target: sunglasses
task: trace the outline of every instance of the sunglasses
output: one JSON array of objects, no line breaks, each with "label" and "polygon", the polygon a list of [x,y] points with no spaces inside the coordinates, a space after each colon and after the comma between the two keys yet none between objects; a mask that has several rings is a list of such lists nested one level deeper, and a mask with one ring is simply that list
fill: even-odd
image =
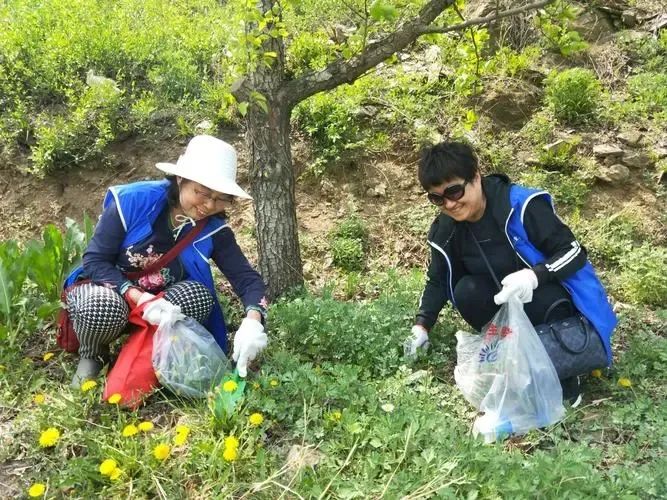
[{"label": "sunglasses", "polygon": [[427,193],[427,197],[429,201],[433,204],[437,206],[442,206],[445,202],[445,200],[456,201],[460,200],[465,194],[465,187],[468,182],[467,180],[461,184],[457,184],[449,186],[444,190],[442,194],[433,193],[431,192]]}]

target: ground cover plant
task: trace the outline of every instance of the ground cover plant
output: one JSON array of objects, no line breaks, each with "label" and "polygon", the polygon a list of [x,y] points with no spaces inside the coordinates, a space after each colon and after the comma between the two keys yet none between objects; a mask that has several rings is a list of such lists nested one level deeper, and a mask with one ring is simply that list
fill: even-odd
[{"label": "ground cover plant", "polygon": [[[121,410],[117,396],[102,401],[103,377],[77,391],[68,387],[77,359],[55,348],[53,321],[62,279],[81,254],[91,230],[79,207],[89,201],[54,198],[48,188],[33,194],[59,209],[31,238],[16,238],[11,229],[0,231],[0,496],[62,498],[600,498],[664,498],[667,494],[667,300],[665,189],[655,181],[664,169],[665,71],[667,32],[612,29],[605,36],[625,60],[611,83],[591,60],[596,38],[576,31],[578,13],[596,14],[595,6],[558,1],[534,17],[512,20],[501,37],[496,26],[478,26],[453,35],[428,35],[352,83],[300,102],[293,114],[295,157],[304,174],[297,185],[301,238],[307,263],[307,290],[274,302],[268,315],[270,343],[233,410],[224,407],[225,385],[211,399],[194,401],[160,390],[136,411]],[[500,171],[523,184],[547,189],[602,277],[619,316],[612,369],[587,375],[584,403],[557,425],[489,446],[469,435],[476,414],[454,386],[455,332],[468,327],[447,307],[430,337],[430,353],[406,360],[402,345],[421,295],[428,252],[424,239],[435,214],[414,178],[419,147],[444,138],[457,138],[475,145],[485,172]],[[239,71],[232,56],[255,35],[234,39],[248,3],[205,0],[98,2],[13,0],[0,5],[0,19],[9,20],[0,37],[0,148],[10,167],[1,165],[0,196],[11,199],[14,189],[38,181],[16,174],[16,169],[52,178],[66,193],[68,180],[57,171],[98,165],[130,136],[164,149],[196,132],[227,133],[222,127],[235,127],[248,105],[235,108],[230,85]],[[370,40],[349,31],[378,17],[380,29],[417,10],[421,2],[369,2],[351,2],[304,0],[290,3],[286,16],[291,28],[286,63],[289,76],[321,69],[344,51],[350,57]],[[609,164],[591,153],[600,142],[622,146],[627,155],[644,151],[653,163],[632,170],[623,183],[611,184],[596,175]],[[219,275],[224,312],[233,332],[244,311]],[[644,136],[630,146],[616,137],[628,129]],[[241,244],[254,245],[255,229],[236,231]],[[83,187],[100,193],[97,183],[125,173],[109,172]],[[229,222],[252,220],[251,207],[234,212]],[[139,168],[131,180],[154,174]],[[246,146],[238,142],[243,167]],[[466,16],[466,2],[456,2]],[[82,223],[65,222],[64,214]]]}]

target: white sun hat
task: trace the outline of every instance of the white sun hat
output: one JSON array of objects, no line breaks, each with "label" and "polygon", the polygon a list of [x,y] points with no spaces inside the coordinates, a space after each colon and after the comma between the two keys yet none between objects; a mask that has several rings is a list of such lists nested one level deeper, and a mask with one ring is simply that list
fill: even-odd
[{"label": "white sun hat", "polygon": [[156,163],[156,167],[167,174],[174,175],[196,182],[212,190],[242,198],[253,199],[236,183],[237,155],[233,146],[217,138],[207,135],[198,135],[191,139],[184,154],[180,156],[176,164],[170,163]]}]

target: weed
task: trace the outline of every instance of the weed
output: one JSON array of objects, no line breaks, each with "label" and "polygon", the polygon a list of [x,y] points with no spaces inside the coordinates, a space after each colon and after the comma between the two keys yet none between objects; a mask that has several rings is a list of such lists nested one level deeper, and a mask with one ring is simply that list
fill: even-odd
[{"label": "weed", "polygon": [[553,109],[555,118],[566,123],[577,124],[595,121],[600,107],[600,102],[603,96],[601,85],[592,71],[581,68],[572,68],[561,72],[553,71],[546,80],[546,101]]}]

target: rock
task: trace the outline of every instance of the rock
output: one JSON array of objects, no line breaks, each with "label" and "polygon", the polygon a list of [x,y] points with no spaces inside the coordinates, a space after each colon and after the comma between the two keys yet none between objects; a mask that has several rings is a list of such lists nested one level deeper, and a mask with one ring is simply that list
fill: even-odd
[{"label": "rock", "polygon": [[196,125],[195,130],[198,132],[207,132],[213,129],[214,125],[213,124],[210,120],[203,120]]},{"label": "rock", "polygon": [[621,17],[623,25],[629,28],[634,28],[637,24],[637,15],[636,11],[632,10],[623,10]]},{"label": "rock", "polygon": [[321,181],[320,185],[321,193],[326,196],[330,196],[333,195],[336,191],[336,189],[333,183],[327,179],[325,179]]},{"label": "rock", "polygon": [[306,467],[314,468],[324,457],[323,453],[320,452],[311,446],[303,446],[294,444],[290,449],[288,453],[286,466],[290,470],[294,472],[298,471]]},{"label": "rock", "polygon": [[624,156],[622,162],[625,166],[633,168],[640,169],[651,167],[654,163],[652,159],[645,153],[635,153],[628,155]]},{"label": "rock", "polygon": [[613,184],[622,182],[626,180],[630,177],[630,170],[623,165],[619,164],[615,164],[613,165],[602,169],[596,174],[596,178],[597,178],[605,182],[611,183]]},{"label": "rock", "polygon": [[496,123],[502,126],[518,130],[526,123],[541,103],[542,93],[541,89],[529,83],[516,79],[510,79],[501,86],[497,85],[489,89],[479,96],[478,103],[481,112],[487,114]]},{"label": "rock", "polygon": [[665,147],[658,147],[654,149],[654,152],[658,159],[662,159],[667,158],[667,148]]},{"label": "rock", "polygon": [[369,187],[366,191],[366,195],[372,197],[385,197],[386,195],[386,188],[387,190],[386,184],[382,183],[378,183],[375,187]]},{"label": "rock", "polygon": [[597,156],[601,158],[616,157],[623,157],[624,152],[621,148],[616,146],[612,144],[604,143],[606,144],[598,144],[593,147],[593,153]]},{"label": "rock", "polygon": [[639,145],[639,144],[644,136],[645,135],[638,131],[626,131],[628,132],[619,133],[616,137],[619,141],[629,146],[633,147]]},{"label": "rock", "polygon": [[568,142],[564,140],[560,139],[552,143],[545,145],[543,148],[546,152],[554,155],[558,155],[565,154],[570,151],[572,145]]}]

